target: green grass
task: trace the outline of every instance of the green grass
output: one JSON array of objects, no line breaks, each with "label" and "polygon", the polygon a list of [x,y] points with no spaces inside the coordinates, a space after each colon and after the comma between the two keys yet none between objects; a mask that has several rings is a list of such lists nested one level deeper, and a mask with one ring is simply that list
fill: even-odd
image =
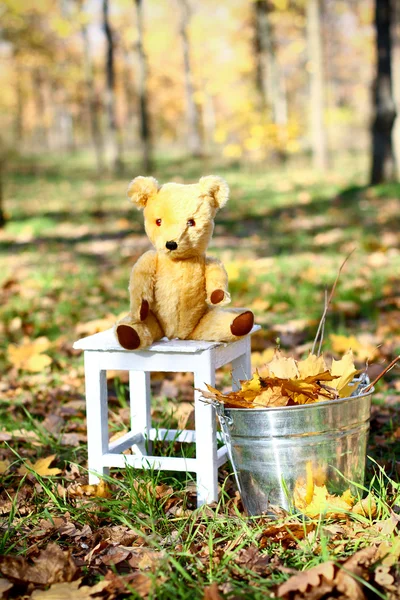
[{"label": "green grass", "polygon": [[[80,334],[79,325],[128,310],[127,285],[131,266],[148,246],[140,215],[124,199],[128,180],[140,172],[134,160],[125,177],[96,176],[89,155],[82,153],[66,157],[46,156],[28,157],[9,167],[5,184],[6,211],[10,219],[0,237],[1,334],[7,342],[0,357],[4,377],[0,385],[1,434],[23,429],[28,433],[4,444],[0,458],[11,465],[0,477],[1,501],[11,501],[0,525],[0,554],[21,555],[54,541],[82,561],[84,581],[90,585],[110,571],[122,573],[120,567],[85,563],[85,556],[103,536],[104,528],[120,525],[132,530],[146,547],[161,554],[152,569],[146,571],[152,582],[150,598],[203,599],[205,587],[216,581],[224,598],[265,598],[290,574],[285,569],[303,570],[330,559],[340,561],[381,538],[374,525],[400,509],[398,456],[400,451],[398,430],[399,402],[395,370],[375,395],[366,493],[373,488],[378,512],[375,519],[351,515],[340,537],[329,533],[330,520],[322,517],[311,535],[287,545],[274,541],[259,551],[259,539],[269,522],[267,518],[248,518],[234,501],[235,484],[229,466],[220,471],[221,501],[211,508],[195,509],[193,482],[184,475],[136,471],[112,472],[109,498],[78,497],[67,491],[86,482],[85,416],[83,403],[84,383],[82,356],[70,348]],[[386,363],[400,351],[400,242],[399,238],[400,184],[383,185],[372,189],[365,187],[365,161],[356,157],[339,159],[329,173],[322,177],[301,164],[269,169],[159,157],[155,174],[161,182],[180,177],[188,183],[211,171],[223,175],[231,186],[231,202],[218,214],[211,253],[220,257],[227,266],[234,306],[251,306],[264,330],[253,342],[258,352],[275,346],[277,337],[283,350],[301,357],[310,347],[323,306],[325,288],[330,288],[344,258],[354,246],[356,250],[342,273],[325,329],[325,350],[331,350],[330,332],[352,335],[369,334],[380,348],[375,363]],[[8,346],[41,336],[50,339],[51,366],[36,374],[12,368]],[[126,382],[118,374],[109,380],[111,433],[125,430],[129,421]],[[177,398],[168,399],[160,386],[166,376],[153,380],[153,417],[158,427],[177,426],[175,411],[183,400],[179,389]],[[92,535],[82,539],[85,547],[55,529],[42,538],[38,533],[43,523],[62,516],[81,529],[86,524],[92,528]],[[61,475],[53,477],[17,473],[21,464],[54,454]],[[183,447],[175,442],[157,446],[156,451],[180,456]],[[242,558],[254,546],[257,560],[266,559],[263,569]],[[153,493],[156,485],[171,486],[171,492],[160,498]],[[219,375],[218,386],[230,385],[228,368]],[[81,436],[75,446],[66,444],[63,434]],[[57,416],[60,424],[52,431],[47,418]],[[133,586],[129,598],[138,597]],[[371,580],[378,593],[383,591]]]}]

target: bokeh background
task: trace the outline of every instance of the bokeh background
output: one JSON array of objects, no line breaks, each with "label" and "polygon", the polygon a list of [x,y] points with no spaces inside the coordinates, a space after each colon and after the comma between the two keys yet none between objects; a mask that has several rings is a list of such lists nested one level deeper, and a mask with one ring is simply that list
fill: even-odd
[{"label": "bokeh background", "polygon": [[[311,349],[327,296],[347,255],[326,319],[322,347],[328,362],[352,349],[357,368],[375,378],[400,352],[400,185],[398,179],[400,112],[400,0],[1,0],[0,15],[0,443],[0,509],[5,525],[0,528],[0,564],[2,589],[8,598],[26,597],[36,588],[58,581],[67,597],[87,597],[103,590],[103,598],[142,597],[167,599],[267,598],[287,576],[332,559],[336,566],[312,575],[322,586],[302,585],[304,599],[324,593],[343,598],[398,597],[400,587],[398,523],[400,464],[400,382],[398,366],[387,373],[374,392],[368,453],[367,485],[375,491],[366,501],[367,512],[326,527],[321,519],[312,533],[308,523],[291,521],[268,527],[268,517],[253,521],[244,516],[230,466],[220,469],[221,503],[195,513],[194,485],[186,473],[114,470],[107,486],[87,486],[87,443],[83,357],[72,346],[76,339],[110,328],[129,308],[127,284],[133,263],[151,246],[143,228],[143,215],[126,200],[127,183],[137,175],[154,175],[158,180],[191,183],[210,173],[226,178],[232,196],[218,216],[209,254],[221,258],[228,272],[233,306],[251,308],[263,329],[252,337],[252,366],[261,369],[279,347],[287,355],[303,359]],[[193,378],[191,373],[152,373],[152,420],[155,428],[194,429]],[[122,436],[131,429],[127,372],[107,371],[110,437]],[[154,451],[170,456],[194,456],[193,444],[157,443]],[[232,387],[228,366],[217,373],[216,388],[226,391]],[[36,590],[32,597],[59,597],[61,592]],[[329,573],[348,558],[334,583]],[[71,574],[71,554],[81,570]]]},{"label": "bokeh background", "polygon": [[325,290],[331,287],[344,257],[355,248],[337,289],[326,328],[325,347],[339,354],[352,345],[359,361],[392,359],[399,348],[400,325],[399,242],[400,189],[397,176],[400,86],[399,3],[387,0],[206,0],[4,0],[1,9],[1,210],[0,249],[2,293],[1,330],[8,342],[22,349],[21,364],[6,347],[1,359],[11,378],[28,367],[23,352],[36,354],[35,339],[43,336],[51,348],[47,376],[63,378],[74,338],[111,326],[128,307],[127,283],[132,264],[149,246],[140,214],[125,200],[128,181],[139,174],[153,174],[161,181],[191,182],[210,172],[224,176],[231,187],[231,201],[219,215],[211,249],[227,266],[234,306],[250,306],[264,330],[255,338],[254,366],[268,357],[277,343],[299,356],[309,348],[323,307]]}]

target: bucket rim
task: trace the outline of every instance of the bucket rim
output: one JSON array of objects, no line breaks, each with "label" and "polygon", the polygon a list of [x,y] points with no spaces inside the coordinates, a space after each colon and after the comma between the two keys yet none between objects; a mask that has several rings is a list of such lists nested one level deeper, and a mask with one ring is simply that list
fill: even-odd
[{"label": "bucket rim", "polygon": [[348,401],[362,398],[366,398],[372,395],[375,390],[374,386],[367,392],[362,393],[357,395],[343,398],[338,398],[333,400],[329,400],[322,402],[315,402],[311,404],[303,404],[287,406],[273,407],[247,408],[225,408],[224,403],[219,403],[224,411],[263,412],[273,412],[292,410],[297,410],[301,409],[306,410],[312,408],[335,405]]}]

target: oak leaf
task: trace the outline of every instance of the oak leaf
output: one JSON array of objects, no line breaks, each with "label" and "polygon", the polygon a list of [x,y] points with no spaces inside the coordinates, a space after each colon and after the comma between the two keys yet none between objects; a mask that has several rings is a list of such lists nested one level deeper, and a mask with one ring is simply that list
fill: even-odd
[{"label": "oak leaf", "polygon": [[333,581],[335,576],[336,568],[332,561],[327,561],[308,570],[300,572],[297,574],[292,576],[284,583],[279,585],[277,589],[277,597],[282,598],[289,598],[292,593],[297,593],[304,594],[309,591],[310,588],[316,588],[322,593],[314,598],[320,598],[333,589]]}]

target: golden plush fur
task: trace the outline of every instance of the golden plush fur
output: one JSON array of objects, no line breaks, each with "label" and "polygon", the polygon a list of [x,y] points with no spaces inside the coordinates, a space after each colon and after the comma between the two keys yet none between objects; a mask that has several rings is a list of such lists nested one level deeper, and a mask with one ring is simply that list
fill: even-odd
[{"label": "golden plush fur", "polygon": [[229,190],[225,180],[215,176],[206,176],[196,184],[186,185],[169,182],[161,187],[153,177],[137,177],[128,186],[128,196],[138,209],[144,209],[145,230],[155,249],[144,254],[133,267],[129,283],[130,303],[130,313],[116,324],[116,334],[122,346],[128,349],[144,348],[162,337],[186,339],[202,339],[212,341],[232,341],[249,332],[253,324],[253,314],[249,311],[220,308],[230,302],[227,274],[221,262],[205,254],[213,232],[215,214],[228,200]]}]

